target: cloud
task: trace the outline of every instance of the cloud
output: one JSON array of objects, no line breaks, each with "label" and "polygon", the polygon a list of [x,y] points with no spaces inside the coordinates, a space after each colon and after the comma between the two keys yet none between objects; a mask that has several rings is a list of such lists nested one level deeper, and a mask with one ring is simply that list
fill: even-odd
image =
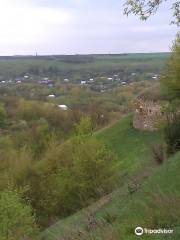
[{"label": "cloud", "polygon": [[24,4],[20,5],[18,1],[11,4],[7,0],[7,2],[1,0],[0,3],[0,42],[2,43],[7,41],[11,42],[12,41],[24,42],[27,41],[27,43],[37,41],[37,39],[43,35],[44,37],[48,31],[55,25],[61,26],[65,24],[70,20],[71,16],[70,12],[65,9],[57,8],[59,9],[43,7],[38,7],[31,5]]},{"label": "cloud", "polygon": [[169,26],[169,18],[170,14],[169,10],[165,11],[165,8],[159,10],[159,14],[153,16],[146,22],[140,22],[136,16],[125,17],[122,13],[122,0],[67,0],[0,0],[0,55],[9,54],[31,54],[37,51],[41,54],[82,53],[129,52],[149,51],[168,50],[170,42],[174,38],[177,28],[173,26]]}]

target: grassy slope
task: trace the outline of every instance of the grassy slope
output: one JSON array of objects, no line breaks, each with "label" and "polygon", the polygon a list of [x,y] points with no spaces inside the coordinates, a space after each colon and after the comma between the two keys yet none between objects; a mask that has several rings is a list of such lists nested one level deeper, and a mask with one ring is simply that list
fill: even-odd
[{"label": "grassy slope", "polygon": [[113,126],[97,133],[95,136],[105,142],[109,147],[113,149],[118,156],[118,160],[115,167],[119,169],[120,175],[120,181],[121,183],[118,190],[113,192],[111,195],[106,197],[93,205],[88,209],[83,210],[64,220],[59,221],[59,222],[48,229],[42,234],[43,238],[48,240],[53,239],[57,239],[61,236],[70,234],[71,237],[77,229],[83,229],[86,221],[87,212],[92,212],[97,215],[98,218],[102,218],[106,211],[117,212],[118,200],[121,199],[121,203],[124,208],[128,197],[128,183],[134,180],[135,176],[137,177],[137,181],[139,181],[138,178],[146,178],[149,173],[152,169],[152,160],[151,152],[149,147],[151,143],[156,142],[160,140],[160,134],[156,133],[144,132],[133,129],[131,125],[131,121],[132,117],[130,115],[123,118]]},{"label": "grassy slope", "polygon": [[[161,166],[153,171],[152,175],[142,181],[138,190],[133,194],[129,194],[128,189],[126,185],[118,190],[112,197],[110,201],[96,212],[97,219],[103,219],[108,217],[110,224],[106,224],[104,229],[97,228],[96,230],[87,234],[85,238],[80,238],[78,239],[97,240],[133,240],[138,239],[133,230],[138,226],[145,228],[154,229],[165,228],[174,230],[174,235],[145,235],[141,236],[141,239],[150,239],[161,240],[165,239],[180,240],[180,176],[179,172],[180,168],[180,152],[171,158]],[[107,238],[103,233],[107,229],[110,234]]]},{"label": "grassy slope", "polygon": [[[142,184],[137,192],[131,195],[127,195],[121,198],[117,195],[105,208],[100,210],[98,214],[102,216],[108,213],[117,217],[116,221],[112,225],[116,232],[117,231],[120,239],[127,239],[132,240],[137,239],[134,233],[135,226],[139,226],[153,229],[162,228],[167,228],[174,229],[175,233],[174,236],[170,235],[167,239],[180,239],[180,177],[179,173],[180,167],[180,153],[170,159],[162,166],[155,170],[151,176],[142,182]],[[165,239],[165,236],[161,235],[150,236],[144,235],[142,239]]]},{"label": "grassy slope", "polygon": [[160,133],[154,133],[142,131],[137,130],[132,127],[132,116],[130,115],[123,118],[113,126],[102,131],[96,134],[96,137],[104,142],[109,147],[118,155],[118,159],[117,166],[122,172],[126,171],[130,176],[134,172],[136,172],[146,165],[150,164],[151,156],[151,152],[150,145],[160,140]]}]

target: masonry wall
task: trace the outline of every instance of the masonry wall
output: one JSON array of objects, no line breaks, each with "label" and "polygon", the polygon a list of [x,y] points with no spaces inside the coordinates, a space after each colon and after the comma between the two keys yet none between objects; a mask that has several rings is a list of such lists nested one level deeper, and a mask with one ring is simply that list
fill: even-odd
[{"label": "masonry wall", "polygon": [[133,120],[133,127],[137,129],[152,131],[153,131],[157,130],[159,123],[162,117],[161,109],[160,105],[152,101],[144,101],[141,99],[135,103],[135,108]]}]

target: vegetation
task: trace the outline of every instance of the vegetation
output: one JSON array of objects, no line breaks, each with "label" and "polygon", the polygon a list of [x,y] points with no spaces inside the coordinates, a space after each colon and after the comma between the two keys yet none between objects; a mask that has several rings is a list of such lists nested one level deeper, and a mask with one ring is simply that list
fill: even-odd
[{"label": "vegetation", "polygon": [[132,116],[130,115],[123,118],[118,122],[114,125],[112,127],[108,128],[96,135],[98,139],[102,140],[118,155],[119,159],[117,163],[121,174],[127,174],[131,175],[133,172],[137,171],[137,172],[141,169],[146,165],[150,164],[152,155],[151,154],[151,150],[149,146],[153,143],[161,142],[161,135],[159,132],[151,133],[137,130],[132,127]]},{"label": "vegetation", "polygon": [[[166,0],[149,0],[151,1],[145,0],[127,0],[125,4],[125,7],[124,12],[127,16],[132,13],[133,14],[140,16],[141,21],[142,20],[146,20],[152,15],[156,13],[159,8]],[[174,19],[170,22],[173,24],[176,24],[178,27],[180,24],[180,5],[179,1],[172,1],[171,4],[172,15]]]},{"label": "vegetation", "polygon": [[[132,128],[130,115],[123,118],[117,123],[109,127],[94,133],[93,137],[100,139],[112,150],[118,155],[114,167],[119,170],[117,185],[117,189],[94,204],[71,216],[54,224],[40,235],[40,239],[46,240],[59,238],[70,239],[136,239],[134,232],[137,225],[151,229],[156,229],[160,228],[173,229],[173,234],[160,235],[156,235],[156,239],[173,239],[179,239],[180,235],[179,222],[180,211],[174,210],[174,206],[179,206],[180,193],[178,169],[179,169],[179,152],[169,159],[165,159],[164,146],[165,140],[168,152],[173,153],[179,151],[179,110],[178,106],[179,97],[178,93],[179,77],[179,66],[178,68],[179,58],[177,40],[176,40],[171,60],[169,60],[168,69],[162,77],[165,89],[172,93],[170,99],[166,98],[166,102],[165,113],[170,119],[166,122],[164,130],[165,134],[165,139],[161,139],[161,132],[151,133],[136,130]],[[151,235],[146,234],[143,238],[150,239]],[[171,79],[168,75],[168,72],[172,72]],[[168,178],[168,185],[166,183]]]},{"label": "vegetation", "polygon": [[31,237],[35,235],[35,232],[37,235],[37,231],[35,223],[35,219],[31,206],[24,203],[21,198],[20,194],[16,191],[9,190],[5,190],[0,192],[0,232],[1,240],[19,240],[24,239],[25,235],[27,237]]},{"label": "vegetation", "polygon": [[[106,207],[107,203],[109,205],[111,201],[121,201],[122,197],[124,199],[127,193],[131,196],[131,191],[136,191],[136,187],[138,188],[140,181],[146,180],[155,166],[152,159],[153,155],[149,146],[154,143],[161,142],[161,133],[141,132],[133,128],[131,124],[132,116],[130,115],[123,118],[111,127],[99,131],[92,136],[102,141],[117,155],[117,160],[113,164],[113,168],[117,170],[117,174],[115,187],[116,191],[114,191],[109,195],[107,195],[96,203],[78,213],[56,223],[49,228],[42,235],[44,239],[55,239],[63,236],[65,239],[69,237],[74,238],[78,231],[84,233],[87,224],[93,230],[89,219],[91,215],[96,216],[95,218],[100,225],[100,229],[103,229],[113,235],[117,235],[117,229],[111,226],[111,221],[116,218],[116,213],[120,211],[119,207],[111,212],[106,212]],[[88,230],[83,239],[93,239],[94,233]],[[110,224],[103,226],[102,220],[102,215]],[[99,212],[102,208],[105,212],[99,216]],[[97,236],[101,235],[104,236],[102,232],[104,230],[96,230],[100,231]],[[78,221],[78,227],[76,225]]]},{"label": "vegetation", "polygon": [[0,80],[20,80],[25,74],[33,78],[27,78],[25,82],[41,80],[44,77],[48,77],[52,80],[56,79],[59,81],[64,80],[64,78],[75,81],[86,80],[87,78],[99,76],[113,76],[110,74],[114,73],[115,74],[120,72],[124,77],[129,73],[136,72],[136,71],[143,74],[145,72],[149,73],[156,72],[161,70],[165,61],[169,57],[169,53],[141,53],[137,54],[125,54],[93,55],[83,56],[85,55],[53,56],[36,56],[28,57],[30,56],[10,57],[0,57],[0,71],[1,73]]},{"label": "vegetation", "polygon": [[[28,201],[36,212],[38,224],[42,226],[48,225],[49,223],[57,218],[66,216],[96,199],[108,193],[112,187],[113,181],[114,171],[112,167],[115,156],[100,142],[92,138],[89,134],[92,131],[91,126],[91,119],[83,117],[76,126],[77,131],[66,141],[59,140],[59,135],[52,132],[46,119],[41,118],[34,123],[35,119],[37,115],[30,115],[26,114],[22,124],[23,130],[13,130],[11,134],[7,134],[1,137],[1,164],[1,181],[0,188],[4,191],[9,185],[18,189],[25,188],[26,190],[23,194],[23,198]],[[28,105],[25,109],[28,110]],[[28,128],[28,123],[31,126]]]},{"label": "vegetation", "polygon": [[180,34],[178,33],[172,47],[172,52],[171,56],[166,65],[166,67],[164,72],[162,75],[161,80],[161,84],[164,91],[166,91],[167,95],[171,98],[169,99],[172,100],[180,99],[180,58]]},{"label": "vegetation", "polygon": [[180,36],[178,33],[177,36],[173,44],[171,57],[168,62],[164,74],[162,75],[161,82],[162,87],[168,96],[169,100],[169,101],[166,107],[165,105],[166,116],[165,137],[165,138],[167,145],[167,150],[168,154],[172,154],[180,150],[180,116],[179,112],[180,94],[180,60],[179,62],[180,56]]},{"label": "vegetation", "polygon": [[[173,239],[179,239],[180,232],[179,229],[179,211],[174,210],[174,206],[178,206],[180,194],[179,189],[179,176],[178,172],[180,160],[179,154],[167,160],[157,168],[153,163],[152,159],[153,155],[150,154],[149,145],[156,140],[158,142],[158,132],[156,136],[152,133],[135,131],[129,124],[130,116],[121,120],[113,126],[97,134],[98,137],[109,143],[116,153],[119,154],[119,160],[116,165],[120,171],[125,173],[123,166],[127,166],[128,171],[132,165],[133,170],[133,174],[128,172],[129,176],[125,174],[120,176],[121,180],[117,190],[103,198],[94,204],[78,213],[56,223],[42,233],[40,239],[51,240],[61,237],[65,239],[101,239],[105,240],[111,239],[135,239],[134,230],[137,225],[151,229],[156,228],[167,228],[174,229]],[[165,235],[156,235],[156,239],[164,239]],[[94,226],[89,219],[92,215],[94,219]],[[131,151],[126,151],[122,152],[123,148],[131,149]],[[132,135],[128,139],[129,131],[132,131]],[[128,166],[127,161],[131,161],[131,165]],[[151,239],[148,235],[144,239]],[[136,144],[130,144],[136,140]],[[169,235],[169,239],[172,239],[172,235]],[[141,165],[137,168],[137,164]],[[115,141],[112,143],[112,138]]]},{"label": "vegetation", "polygon": [[[166,125],[164,131],[165,135],[165,139],[167,146],[167,150],[168,154],[173,154],[178,151],[180,150],[180,117],[178,113],[172,113],[171,117],[168,117],[166,121]],[[170,115],[170,113],[167,114]]]},{"label": "vegetation", "polygon": [[[56,239],[62,237],[66,239],[133,239],[132,232],[137,222],[148,227],[162,226],[177,227],[179,212],[172,211],[168,216],[162,208],[156,211],[157,206],[170,207],[170,201],[178,205],[179,192],[175,193],[176,185],[171,177],[177,170],[171,159],[167,161],[164,157],[164,148],[151,150],[153,145],[164,147],[164,140],[173,153],[179,150],[179,145],[178,125],[173,124],[172,117],[169,123],[167,138],[163,139],[162,131],[152,132],[139,131],[132,127],[132,107],[134,99],[143,91],[148,88],[151,93],[159,84],[158,77],[164,61],[168,54],[152,54],[148,55],[130,54],[125,55],[110,55],[31,57],[7,59],[1,59],[0,68],[4,66],[0,82],[0,217],[0,234],[3,240],[20,239]],[[163,184],[165,176],[172,180],[172,195],[166,192],[166,188]],[[178,96],[173,84],[172,98],[170,106],[176,107]],[[62,103],[68,106],[65,111],[58,106]],[[147,197],[145,192],[152,188],[152,195]],[[85,85],[79,83],[83,79],[89,79]],[[178,85],[179,75],[174,74],[174,78]],[[15,68],[17,72],[10,72],[9,67]],[[166,166],[173,171],[166,173]],[[165,84],[164,88],[170,90],[170,86]],[[143,216],[151,216],[144,221]],[[167,82],[164,77],[162,83]],[[144,201],[146,208],[142,207]],[[38,229],[42,232],[39,236]],[[157,188],[153,188],[156,182]],[[179,69],[178,64],[175,70]],[[168,66],[172,66],[170,61]]]}]

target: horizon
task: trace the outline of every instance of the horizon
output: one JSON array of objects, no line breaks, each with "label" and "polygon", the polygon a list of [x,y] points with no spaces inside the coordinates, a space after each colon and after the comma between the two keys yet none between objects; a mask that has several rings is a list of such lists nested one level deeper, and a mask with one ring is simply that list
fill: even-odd
[{"label": "horizon", "polygon": [[111,53],[87,53],[75,54],[77,53],[73,54],[57,54],[59,53],[55,54],[27,54],[28,55],[23,54],[7,55],[0,55],[0,58],[5,57],[38,57],[55,56],[80,56],[97,55],[121,55],[138,54],[157,54],[161,53],[165,54],[169,54],[172,52],[170,51],[162,51],[160,52],[133,52]]}]

